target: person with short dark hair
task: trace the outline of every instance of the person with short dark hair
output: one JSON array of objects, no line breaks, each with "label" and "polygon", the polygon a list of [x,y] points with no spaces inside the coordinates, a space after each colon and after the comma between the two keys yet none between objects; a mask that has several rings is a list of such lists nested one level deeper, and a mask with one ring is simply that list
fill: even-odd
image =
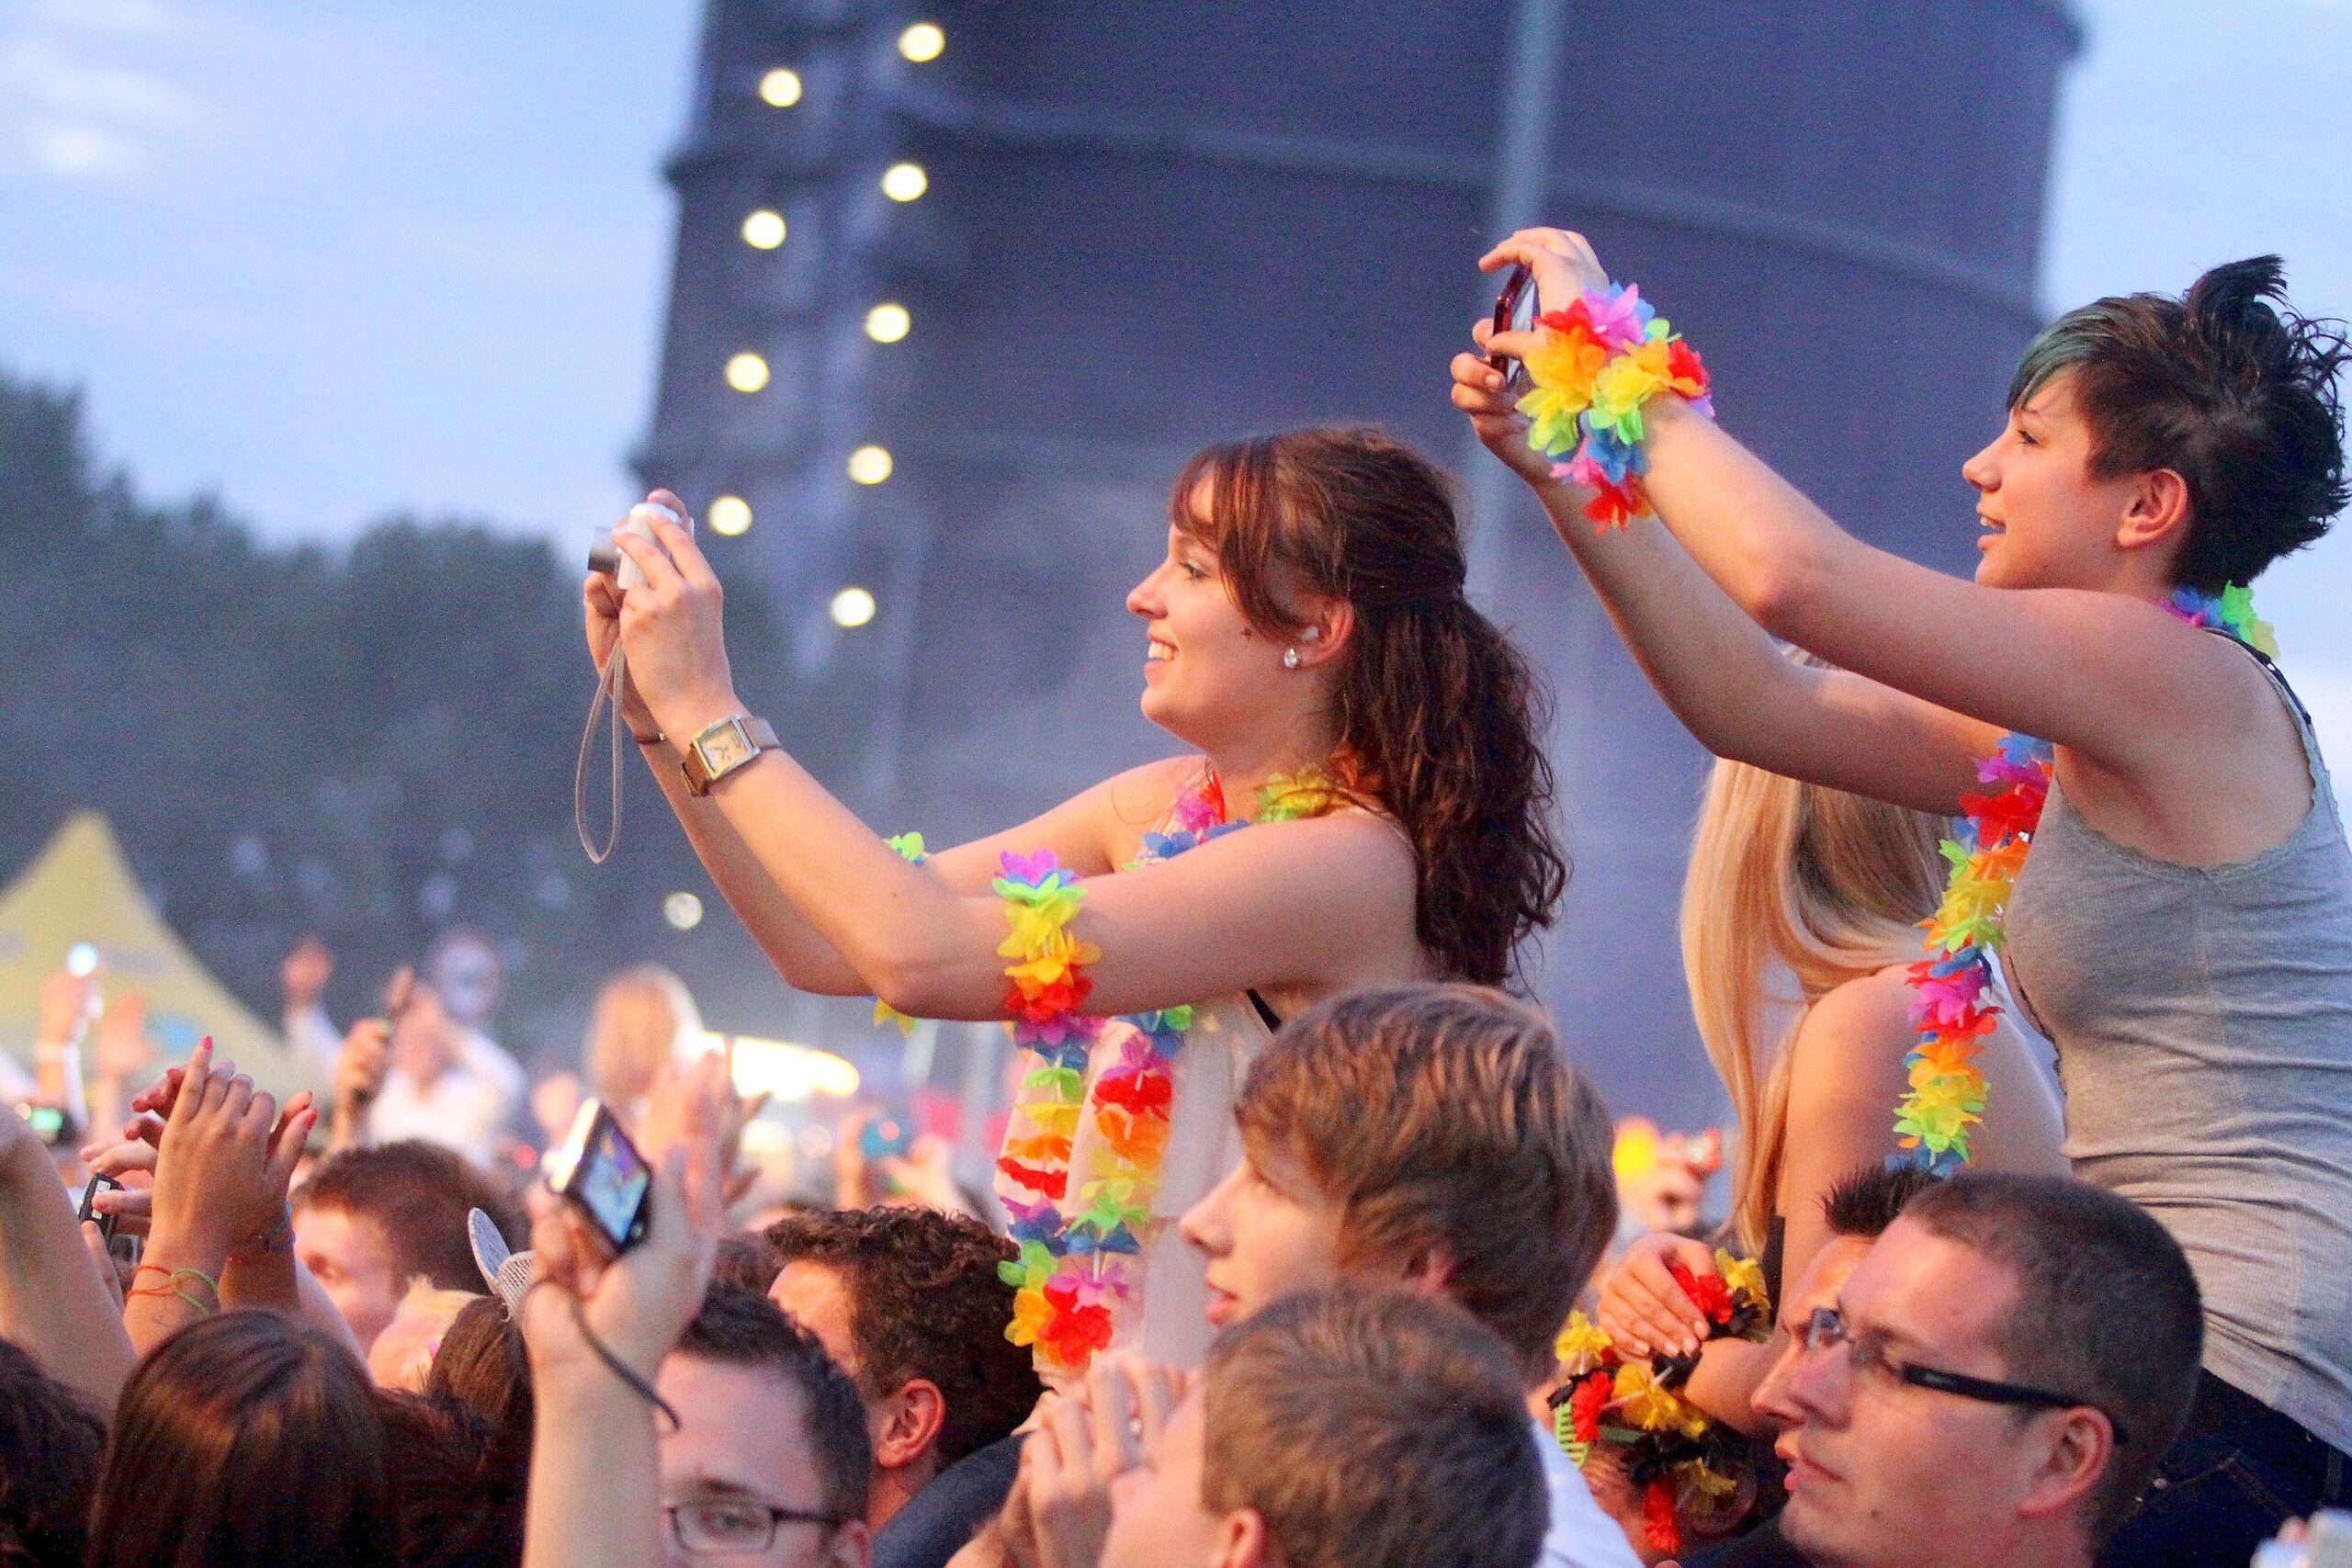
[{"label": "person with short dark hair", "polygon": [[396,1568],[400,1525],[389,1474],[386,1432],[367,1374],[342,1344],[318,1330],[276,1313],[243,1310],[193,1323],[164,1340],[142,1361],[127,1384],[107,1443],[86,1554],[94,1568]]},{"label": "person with short dark hair", "polygon": [[[2188,1252],[2205,1296],[2207,1385],[2191,1417],[2196,1437],[2131,1543],[2153,1568],[2244,1560],[2284,1518],[2346,1497],[2352,1450],[2352,853],[2314,731],[2250,598],[2255,577],[2324,535],[2349,498],[2340,379],[2352,356],[2344,321],[2305,318],[2289,304],[2281,259],[2261,254],[2210,268],[2180,294],[2109,297],[2064,313],[2027,347],[1991,442],[1962,465],[1981,526],[1973,583],[1858,539],[1680,396],[1653,397],[1627,426],[1639,451],[1611,447],[1610,472],[1638,474],[1645,521],[1596,533],[1487,355],[1569,355],[1566,337],[1486,333],[1453,362],[1453,398],[1490,450],[1532,485],[1638,662],[1701,742],[1721,757],[1944,816],[1973,812],[1991,830],[1962,874],[1941,946],[2000,950],[2004,976],[2058,1053],[2073,1171],[2154,1214]],[[1548,311],[1587,297],[1626,304],[1581,235],[1534,228],[1495,247],[1483,267],[1529,266]],[[1981,1083],[1948,1048],[1924,1083],[1928,1155],[1962,1159]],[[1919,998],[1936,1030],[1977,1027],[1992,1011],[1946,987]],[[1781,658],[1776,638],[1838,666],[1808,669]],[[1990,970],[1970,963],[1960,986],[1978,998]],[[1576,472],[1603,478],[1589,449]]]},{"label": "person with short dark hair", "polygon": [[[1894,1222],[1914,1197],[1940,1179],[1918,1166],[1873,1163],[1855,1169],[1834,1182],[1819,1201],[1829,1235],[1776,1302],[1776,1329],[1768,1349],[1772,1362],[1752,1394],[1751,1409],[1777,1431],[1797,1424],[1803,1416],[1782,1398],[1786,1383],[1803,1354],[1806,1331],[1814,1311],[1836,1307],[1846,1280],[1874,1241]],[[1777,1516],[1747,1534],[1684,1554],[1683,1568],[1810,1568],[1806,1559],[1785,1541]]]},{"label": "person with short dark hair", "polygon": [[828,1358],[821,1344],[765,1298],[733,1284],[713,1282],[700,1309],[660,1368],[654,1388],[680,1416],[682,1425],[659,1436],[661,1484],[669,1562],[682,1568],[707,1553],[724,1553],[738,1561],[866,1568],[871,1545],[866,1517],[874,1466],[863,1404],[852,1381]]},{"label": "person with short dark hair", "polygon": [[80,1568],[106,1435],[105,1426],[73,1390],[48,1375],[24,1348],[0,1338],[0,1563],[15,1568]]},{"label": "person with short dark hair", "polygon": [[1781,1533],[1820,1568],[2088,1568],[2181,1428],[2197,1388],[2202,1333],[2199,1289],[2182,1250],[2160,1224],[2128,1201],[2073,1179],[1965,1172],[1918,1192],[1851,1271],[1833,1306],[1815,1307],[1804,1325],[1802,1343],[1759,1393],[1791,1421],[1778,1446],[1791,1468]]},{"label": "person with short dark hair", "polygon": [[876,1468],[866,1518],[875,1530],[876,1568],[942,1565],[1001,1504],[1012,1483],[1020,1446],[1013,1434],[1044,1392],[1027,1352],[1005,1338],[1015,1293],[998,1270],[1017,1255],[1012,1244],[972,1219],[910,1205],[790,1215],[767,1229],[765,1238],[784,1261],[770,1292],[772,1299],[819,1340],[860,1389]]},{"label": "person with short dark hair", "polygon": [[484,1284],[469,1241],[468,1213],[482,1208],[512,1243],[520,1238],[522,1227],[503,1190],[460,1156],[438,1145],[409,1140],[344,1150],[324,1161],[293,1200],[296,1254],[349,1323],[363,1355],[395,1314],[411,1282],[421,1278],[438,1289],[481,1292]]},{"label": "person with short dark hair", "polygon": [[1100,1554],[1101,1568],[1206,1568],[1217,1562],[1276,1564],[1283,1568],[1532,1568],[1543,1549],[1545,1483],[1523,1407],[1519,1356],[1454,1304],[1398,1291],[1344,1286],[1290,1297],[1228,1330],[1214,1344],[1199,1384],[1144,1441],[1140,1464],[1114,1484],[1111,1525]]}]

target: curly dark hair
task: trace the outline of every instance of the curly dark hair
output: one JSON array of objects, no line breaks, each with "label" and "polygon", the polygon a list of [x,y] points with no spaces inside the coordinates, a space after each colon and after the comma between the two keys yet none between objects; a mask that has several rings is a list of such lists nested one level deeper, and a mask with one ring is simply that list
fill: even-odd
[{"label": "curly dark hair", "polygon": [[[1340,744],[1334,766],[1344,786],[1393,813],[1410,839],[1417,859],[1416,934],[1444,976],[1496,986],[1520,979],[1521,942],[1555,919],[1568,875],[1551,817],[1555,782],[1542,739],[1551,717],[1548,693],[1523,656],[1464,595],[1466,564],[1452,480],[1426,458],[1377,430],[1322,427],[1219,445],[1199,453],[1178,477],[1170,501],[1173,525],[1214,550],[1239,609],[1262,634],[1289,638],[1302,629],[1280,590],[1290,587],[1346,601],[1355,615],[1351,647],[1337,691]],[[1192,497],[1207,481],[1209,518],[1196,516]]]},{"label": "curly dark hair", "polygon": [[1028,1351],[1007,1341],[1003,1327],[1013,1316],[1013,1289],[999,1277],[999,1265],[1018,1256],[1014,1246],[976,1221],[919,1207],[884,1207],[790,1215],[764,1232],[786,1263],[808,1262],[835,1271],[849,1299],[861,1390],[871,1400],[919,1378],[939,1387],[945,1411],[937,1448],[943,1467],[1012,1433],[1044,1392]]},{"label": "curly dark hair", "polygon": [[49,1376],[30,1355],[12,1342],[0,1338],[0,1568],[77,1568],[82,1560],[106,1434],[104,1425],[70,1388]]},{"label": "curly dark hair", "polygon": [[2305,320],[2286,305],[2281,258],[2265,255],[2226,264],[2204,273],[2180,299],[2147,293],[2103,299],[2061,316],[2030,346],[2012,384],[2008,407],[2016,409],[2061,371],[2074,374],[2078,401],[2093,430],[2092,472],[2101,479],[2166,468],[2179,473],[2189,493],[2189,525],[2173,570],[2176,581],[2209,592],[2250,581],[2277,558],[2318,540],[2348,501],[2337,378],[2351,356],[2343,321]]}]

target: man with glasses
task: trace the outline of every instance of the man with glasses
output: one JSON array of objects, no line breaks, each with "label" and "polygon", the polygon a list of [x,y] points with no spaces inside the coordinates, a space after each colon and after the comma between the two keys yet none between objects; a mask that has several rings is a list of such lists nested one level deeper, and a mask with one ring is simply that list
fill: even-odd
[{"label": "man with glasses", "polygon": [[667,1568],[708,1562],[737,1568],[867,1568],[871,1546],[865,1517],[873,1463],[864,1409],[855,1388],[812,1337],[794,1325],[773,1303],[746,1288],[714,1282],[698,1314],[660,1368],[654,1387],[681,1422],[673,1431],[664,1420],[657,1429]]},{"label": "man with glasses", "polygon": [[1777,1450],[1791,1467],[1781,1531],[1820,1568],[2089,1568],[2182,1427],[2197,1385],[2202,1327],[2196,1283],[2179,1247],[2157,1222],[2128,1201],[2071,1179],[1969,1172],[1920,1192],[1854,1269],[1834,1304],[1815,1308],[1765,1397],[1787,1426]]}]

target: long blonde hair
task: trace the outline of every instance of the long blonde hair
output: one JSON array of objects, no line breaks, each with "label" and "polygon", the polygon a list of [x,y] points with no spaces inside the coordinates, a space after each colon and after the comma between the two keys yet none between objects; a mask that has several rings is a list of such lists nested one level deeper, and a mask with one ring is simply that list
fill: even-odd
[{"label": "long blonde hair", "polygon": [[658,964],[642,964],[621,972],[605,985],[595,1004],[584,1055],[593,1092],[621,1113],[647,1094],[669,1066],[691,1059],[702,1032],[702,1021],[690,993],[675,974]]},{"label": "long blonde hair", "polygon": [[[1937,849],[1944,825],[1933,816],[1727,761],[1717,761],[1708,784],[1685,881],[1679,920],[1684,965],[1698,1031],[1732,1102],[1738,1127],[1733,1168],[1732,1225],[1747,1248],[1761,1252],[1773,1216],[1785,1140],[1791,1039],[1804,1010],[1836,987],[1920,953],[1919,922],[1932,914],[1939,900],[1945,870]],[[1800,1011],[1768,1040],[1768,1010],[1775,1004]],[[1797,995],[1774,995],[1773,964],[1793,980]]]}]

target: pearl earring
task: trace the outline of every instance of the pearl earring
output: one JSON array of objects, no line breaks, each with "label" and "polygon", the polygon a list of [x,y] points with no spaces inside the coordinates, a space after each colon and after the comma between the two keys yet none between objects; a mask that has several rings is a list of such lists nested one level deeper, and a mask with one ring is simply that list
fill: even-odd
[{"label": "pearl earring", "polygon": [[1297,649],[1294,647],[1285,649],[1282,661],[1285,669],[1295,670],[1300,667],[1301,658]]}]

